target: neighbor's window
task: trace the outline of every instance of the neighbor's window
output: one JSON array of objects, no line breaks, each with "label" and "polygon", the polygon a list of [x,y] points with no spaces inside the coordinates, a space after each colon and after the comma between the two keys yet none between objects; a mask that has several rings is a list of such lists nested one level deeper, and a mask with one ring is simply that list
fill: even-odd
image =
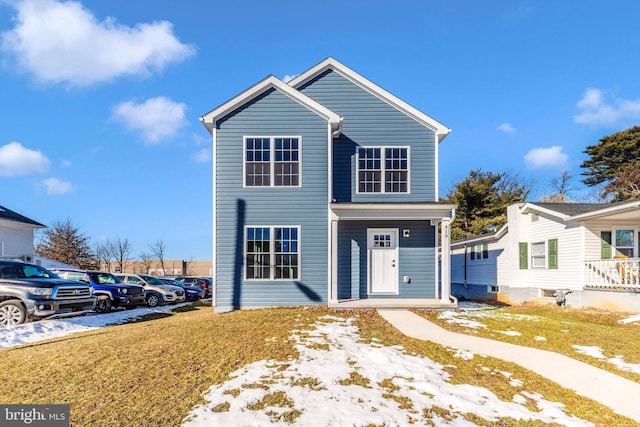
[{"label": "neighbor's window", "polygon": [[545,242],[540,242],[538,243],[531,243],[531,268],[546,268],[546,249]]},{"label": "neighbor's window", "polygon": [[486,244],[481,244],[472,246],[471,248],[470,255],[470,259],[473,260],[488,259],[488,244],[484,243]]},{"label": "neighbor's window", "polygon": [[630,258],[634,256],[634,230],[628,229],[617,229],[614,234],[614,238],[615,256],[626,256]]},{"label": "neighbor's window", "polygon": [[245,187],[292,187],[300,186],[300,153],[301,137],[244,137]]},{"label": "neighbor's window", "polygon": [[363,147],[358,149],[357,158],[357,165],[358,193],[409,193],[409,148],[403,148]]},{"label": "neighbor's window", "polygon": [[299,227],[246,227],[246,256],[245,275],[247,279],[264,279],[268,280],[299,279]]}]

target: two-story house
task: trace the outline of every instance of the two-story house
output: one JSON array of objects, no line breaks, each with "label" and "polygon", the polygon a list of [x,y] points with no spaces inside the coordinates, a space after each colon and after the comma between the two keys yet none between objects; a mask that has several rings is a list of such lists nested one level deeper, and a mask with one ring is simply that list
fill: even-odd
[{"label": "two-story house", "polygon": [[268,77],[201,117],[213,140],[213,178],[214,306],[217,312],[252,307],[319,304],[345,307],[380,306],[454,306],[456,301],[450,297],[449,256],[438,257],[439,242],[445,255],[449,253],[449,226],[454,216],[456,206],[438,203],[438,144],[451,132],[448,128],[332,58],[328,58],[287,83],[273,76]]}]

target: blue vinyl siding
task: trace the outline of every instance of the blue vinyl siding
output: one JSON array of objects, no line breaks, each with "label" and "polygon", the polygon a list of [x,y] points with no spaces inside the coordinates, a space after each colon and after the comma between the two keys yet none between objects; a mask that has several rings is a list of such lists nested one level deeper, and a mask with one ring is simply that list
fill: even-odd
[{"label": "blue vinyl siding", "polygon": [[[327,121],[273,88],[217,122],[217,140],[215,166],[216,182],[216,284],[216,307],[227,308],[319,304],[327,304],[328,270],[327,260],[328,218],[328,128]],[[300,279],[296,281],[286,280],[245,280],[244,241],[244,226],[273,226],[300,226]],[[302,187],[243,187],[243,136],[300,136],[302,149],[301,162]]]},{"label": "blue vinyl siding", "polygon": [[[435,133],[421,124],[334,71],[327,71],[298,89],[300,91],[343,117],[342,135],[333,144],[333,155],[334,173],[333,177],[334,199],[339,202],[373,202],[377,201],[394,202],[436,202],[436,142]],[[410,194],[356,194],[356,154],[358,146],[395,146],[410,147]]]},{"label": "blue vinyl siding", "polygon": [[[340,221],[338,233],[338,299],[390,298],[390,296],[368,295],[367,266],[367,228],[397,228],[399,232],[398,242],[399,264],[398,276],[399,290],[398,298],[436,298],[436,269],[435,228],[427,221]],[[410,238],[402,237],[402,229],[410,229]],[[408,276],[412,279],[410,283],[406,283],[402,280],[404,276]]]}]

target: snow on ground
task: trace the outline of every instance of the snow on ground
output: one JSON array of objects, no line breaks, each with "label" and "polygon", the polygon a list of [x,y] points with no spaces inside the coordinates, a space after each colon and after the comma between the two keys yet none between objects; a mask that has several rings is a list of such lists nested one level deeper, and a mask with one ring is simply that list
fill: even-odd
[{"label": "snow on ground", "polygon": [[46,319],[8,327],[0,328],[0,348],[5,348],[14,346],[63,336],[79,332],[86,331],[111,325],[124,323],[148,314],[171,311],[176,308],[190,303],[179,304],[166,306],[160,306],[155,308],[145,307],[141,307],[131,310],[121,310],[103,314],[91,313],[83,316],[61,319]]},{"label": "snow on ground", "polygon": [[[487,389],[470,385],[450,383],[448,374],[442,366],[425,357],[406,354],[400,346],[389,347],[363,342],[351,320],[324,316],[308,330],[292,331],[291,337],[294,341],[300,357],[286,361],[264,360],[247,365],[232,373],[231,379],[220,385],[212,386],[204,396],[209,403],[195,407],[185,419],[183,427],[195,427],[217,425],[242,426],[352,426],[375,425],[397,426],[412,425],[438,425],[475,426],[462,415],[469,412],[492,422],[505,417],[571,426],[583,426],[592,424],[565,413],[561,404],[548,401],[538,394],[527,392],[521,381],[511,378],[511,374],[499,371],[496,375],[503,374],[518,391],[512,402],[502,401]],[[527,408],[527,402],[536,404],[537,410],[532,411]]]},{"label": "snow on ground", "polygon": [[[506,313],[492,306],[475,303],[468,304],[460,303],[459,310],[455,311],[452,310],[441,313],[438,317],[449,323],[472,329],[489,328],[481,320],[485,318],[496,317],[510,318],[514,320],[538,320],[539,316],[523,315]],[[573,345],[577,352],[584,354],[603,360],[614,365],[619,369],[636,373],[640,373],[640,364],[633,364],[625,362],[623,356],[617,355],[613,357],[605,357],[601,348],[597,347],[593,347]],[[635,322],[640,322],[640,315],[634,315],[618,321],[618,323],[623,324]],[[519,336],[522,334],[512,330],[506,331],[492,330],[495,332],[512,336]],[[535,341],[546,341],[546,337],[536,336]],[[570,330],[561,330],[560,332],[570,333]]]},{"label": "snow on ground", "polygon": [[640,364],[633,364],[625,362],[623,356],[618,355],[610,358],[605,356],[602,349],[596,346],[587,346],[571,345],[577,352],[599,359],[603,360],[614,365],[621,370],[632,372],[640,374]]},{"label": "snow on ground", "polygon": [[640,322],[640,314],[636,315],[634,315],[624,319],[619,320],[618,323],[623,324],[629,323]]}]

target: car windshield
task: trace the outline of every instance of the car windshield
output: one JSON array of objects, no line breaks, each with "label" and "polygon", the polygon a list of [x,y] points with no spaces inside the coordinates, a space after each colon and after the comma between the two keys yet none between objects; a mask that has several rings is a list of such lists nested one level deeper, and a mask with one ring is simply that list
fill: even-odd
[{"label": "car windshield", "polygon": [[100,284],[118,284],[122,283],[120,279],[114,275],[110,273],[102,272],[94,272],[89,274],[95,283]]},{"label": "car windshield", "polygon": [[141,276],[148,284],[155,285],[165,285],[167,284],[162,281],[152,276],[142,276],[141,274]]},{"label": "car windshield", "polygon": [[0,278],[6,279],[17,278],[59,278],[59,276],[54,273],[39,266],[30,264],[10,264],[6,265],[0,265]]}]

